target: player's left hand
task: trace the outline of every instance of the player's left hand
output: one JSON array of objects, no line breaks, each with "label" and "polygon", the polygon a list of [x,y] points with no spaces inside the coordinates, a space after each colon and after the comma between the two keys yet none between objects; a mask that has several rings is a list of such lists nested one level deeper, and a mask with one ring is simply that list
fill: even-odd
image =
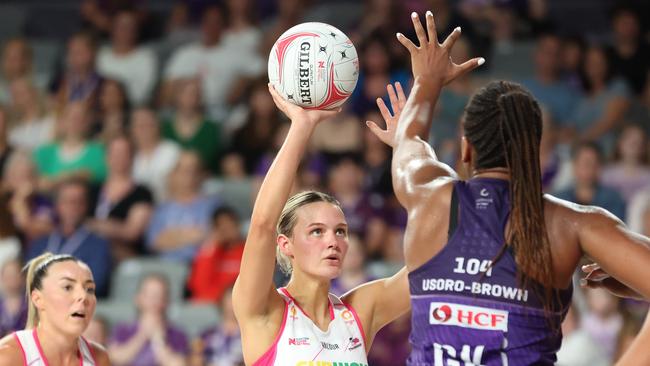
[{"label": "player's left hand", "polygon": [[366,121],[366,124],[375,135],[384,143],[392,147],[394,146],[395,131],[396,131],[398,122],[407,100],[406,96],[400,83],[396,82],[394,87],[390,84],[387,85],[387,90],[393,113],[389,111],[382,98],[377,98],[377,104],[386,125],[386,130],[381,129],[374,121]]},{"label": "player's left hand", "polygon": [[605,271],[596,263],[586,265],[582,266],[582,271],[587,274],[584,278],[580,280],[580,286],[583,288],[604,288],[614,295],[620,297],[639,299],[644,300],[643,296],[634,290],[630,288],[613,277]]}]

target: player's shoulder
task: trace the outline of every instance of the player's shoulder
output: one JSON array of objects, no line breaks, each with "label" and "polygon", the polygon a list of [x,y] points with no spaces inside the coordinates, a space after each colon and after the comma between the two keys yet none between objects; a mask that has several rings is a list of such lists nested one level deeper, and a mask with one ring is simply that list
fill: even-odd
[{"label": "player's shoulder", "polygon": [[613,223],[618,224],[623,222],[609,211],[601,207],[588,205],[583,205],[555,197],[549,194],[544,194],[545,204],[545,209],[553,220],[559,220],[566,223],[579,224],[586,222],[591,224],[608,223]]},{"label": "player's shoulder", "polygon": [[106,366],[110,365],[110,360],[107,351],[105,347],[93,341],[86,340],[92,354],[98,366]]},{"label": "player's shoulder", "polygon": [[0,340],[0,366],[10,366],[20,365],[24,364],[24,357],[22,349],[15,336],[15,333],[11,333]]}]

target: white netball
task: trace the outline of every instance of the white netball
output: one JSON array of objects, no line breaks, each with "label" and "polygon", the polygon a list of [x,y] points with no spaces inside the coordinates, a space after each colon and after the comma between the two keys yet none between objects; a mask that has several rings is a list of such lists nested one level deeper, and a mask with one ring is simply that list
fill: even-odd
[{"label": "white netball", "polygon": [[286,100],[303,107],[313,109],[333,109],[342,105],[352,93],[357,83],[359,72],[359,64],[356,49],[347,36],[338,29],[328,24],[316,22],[310,22],[297,25],[284,32],[275,43],[269,55],[268,68],[269,81],[273,84],[275,88]]}]

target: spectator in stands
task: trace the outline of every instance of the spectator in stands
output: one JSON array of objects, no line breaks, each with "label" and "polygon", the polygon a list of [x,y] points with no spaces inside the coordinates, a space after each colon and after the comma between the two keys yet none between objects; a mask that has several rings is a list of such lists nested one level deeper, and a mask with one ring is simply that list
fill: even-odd
[{"label": "spectator in stands", "polygon": [[623,315],[619,312],[620,302],[620,298],[616,297],[603,288],[585,290],[585,294],[588,310],[582,318],[582,326],[585,330],[595,341],[598,347],[602,352],[606,360],[612,361],[614,356],[618,334],[622,328],[623,324]]},{"label": "spectator in stands", "polygon": [[11,102],[9,106],[9,114],[10,118],[9,125],[9,140],[15,147],[27,150],[32,150],[43,144],[50,142],[54,137],[55,122],[52,116],[47,116],[43,101],[35,87],[30,82],[27,78],[17,78],[10,85]]},{"label": "spectator in stands", "polygon": [[[370,129],[365,129],[363,133],[363,157],[364,169],[367,173],[363,189],[369,192],[377,193],[387,198],[394,197],[391,173],[391,152],[390,148],[375,136]],[[378,111],[372,111],[364,116],[364,121],[383,121],[382,117]]]},{"label": "spectator in stands", "polygon": [[200,37],[199,32],[192,26],[190,8],[186,2],[176,1],[171,8],[165,29],[165,41],[171,45],[182,45],[194,41]]},{"label": "spectator in stands", "polygon": [[631,203],[632,197],[647,186],[650,186],[650,163],[648,153],[648,138],[644,131],[639,125],[629,124],[624,127],[619,136],[617,143],[613,161],[604,168],[601,179],[603,184],[615,189],[621,193],[627,204]]},{"label": "spectator in stands", "polygon": [[600,177],[600,172],[603,159],[601,151],[597,145],[593,143],[580,143],[575,147],[573,155],[573,170],[575,182],[572,186],[565,190],[556,193],[557,197],[584,205],[592,205],[599,206],[608,210],[619,218],[625,220],[625,202],[619,193],[612,189],[603,186]]},{"label": "spectator in stands", "polygon": [[203,171],[199,155],[192,151],[184,151],[180,156],[176,165],[169,178],[169,200],[157,206],[153,215],[147,234],[147,245],[149,249],[166,259],[178,261],[189,262],[193,259],[200,245],[206,238],[209,230],[211,214],[220,202],[214,197],[205,197],[200,194]]},{"label": "spectator in stands", "polygon": [[57,218],[55,229],[51,234],[37,239],[29,245],[25,259],[30,260],[46,252],[57,254],[68,254],[73,255],[88,265],[92,272],[96,285],[97,296],[101,297],[107,294],[111,271],[111,253],[108,241],[94,233],[85,225],[88,209],[89,194],[87,185],[83,180],[75,179],[67,179],[59,184],[55,193],[55,207]]},{"label": "spectator in stands", "polygon": [[35,239],[50,233],[54,224],[54,211],[52,203],[48,197],[37,191],[38,178],[35,165],[30,155],[21,151],[15,151],[8,160],[5,169],[2,184],[2,193],[8,200],[8,208],[11,214],[13,223],[25,242],[30,242]]},{"label": "spectator in stands", "polygon": [[642,93],[648,79],[648,65],[650,65],[650,47],[642,32],[641,22],[637,13],[631,8],[621,5],[615,10],[612,16],[612,24],[613,36],[612,45],[609,50],[609,57],[613,72],[622,75],[626,80],[634,93],[638,95]]},{"label": "spectator in stands", "polygon": [[264,56],[269,53],[277,39],[287,30],[297,24],[303,22],[303,16],[306,6],[304,2],[300,0],[277,0],[277,14],[273,18],[266,21],[262,28],[264,36],[261,48],[261,52]]},{"label": "spectator in stands", "polygon": [[201,158],[203,166],[215,173],[218,169],[218,165],[222,148],[221,133],[220,126],[207,118],[201,107],[201,84],[198,78],[178,80],[176,85],[178,88],[176,92],[175,112],[172,119],[163,122],[162,129],[162,136],[175,142],[184,149],[193,150],[197,152]]},{"label": "spectator in stands", "polygon": [[33,79],[32,68],[32,50],[27,41],[22,38],[13,38],[6,41],[2,50],[2,58],[0,68],[0,104],[7,104],[11,99],[9,92],[9,85],[15,80],[21,78],[25,78],[29,80],[40,88],[43,83]]},{"label": "spectator in stands", "polygon": [[358,236],[352,234],[349,238],[349,242],[348,251],[346,255],[345,260],[342,265],[342,271],[340,276],[331,281],[330,292],[338,296],[342,296],[346,293],[359,285],[370,281],[373,279],[367,271],[367,266],[365,250]]},{"label": "spectator in stands", "polygon": [[[573,136],[590,141],[596,141],[608,152],[613,150],[615,132],[621,123],[629,104],[629,92],[624,80],[613,78],[604,49],[598,46],[593,46],[587,49],[583,66],[581,70],[584,95],[579,99],[573,114],[567,126],[573,132]],[[565,136],[567,131],[564,131]]]},{"label": "spectator in stands", "polygon": [[153,197],[149,189],[134,182],[132,176],[133,148],[129,140],[123,136],[111,141],[108,146],[107,157],[108,173],[107,178],[100,190],[94,210],[94,218],[87,223],[90,230],[110,241],[113,257],[116,262],[133,257],[144,252],[143,239],[144,233],[147,228],[153,209]]},{"label": "spectator in stands", "polygon": [[351,158],[345,158],[329,169],[328,186],[333,195],[340,203],[347,220],[350,233],[358,235],[364,243],[369,255],[375,255],[379,253],[383,253],[388,230],[386,219],[385,200],[379,195],[363,191],[363,185],[365,178],[365,173],[359,164]]},{"label": "spectator in stands", "polygon": [[227,206],[216,208],[212,215],[212,227],[208,238],[202,245],[193,261],[191,273],[188,282],[188,287],[192,295],[192,300],[198,302],[219,302],[227,289],[233,285],[239,273],[245,240],[241,233],[240,222],[236,212]]},{"label": "spectator in stands", "polygon": [[72,102],[65,109],[61,121],[62,135],[61,139],[55,142],[40,146],[35,152],[34,159],[41,177],[39,187],[45,191],[51,190],[56,183],[71,176],[82,178],[94,183],[102,182],[106,175],[105,155],[104,146],[88,140],[90,125],[90,112],[86,104],[82,102]]},{"label": "spectator in stands", "polygon": [[543,106],[549,110],[552,120],[561,126],[570,120],[577,101],[577,96],[565,82],[560,79],[561,44],[561,40],[558,36],[548,33],[542,35],[537,39],[534,54],[535,75],[531,78],[524,80],[522,83],[535,97]]},{"label": "spectator in stands", "polygon": [[578,36],[571,37],[566,37],[563,39],[562,50],[562,63],[561,67],[562,73],[562,78],[570,87],[577,94],[581,93],[582,89],[581,69],[584,62],[585,51],[586,47],[584,39]]},{"label": "spectator in stands", "polygon": [[98,91],[102,82],[102,78],[95,69],[97,48],[95,40],[89,33],[80,32],[73,35],[69,40],[67,46],[67,51],[64,70],[55,79],[49,88],[61,106],[73,101],[87,101],[93,108],[97,105]]},{"label": "spectator in stands", "polygon": [[215,6],[209,6],[202,14],[201,28],[202,36],[201,42],[191,44],[179,49],[173,54],[166,67],[162,94],[164,105],[170,105],[173,98],[173,91],[178,88],[174,85],[178,80],[195,77],[199,77],[202,85],[203,103],[212,119],[219,121],[224,121],[229,109],[229,102],[233,102],[229,94],[233,93],[237,94],[245,89],[236,87],[242,78],[257,77],[264,69],[264,63],[260,56],[252,56],[244,52],[236,52],[224,46],[222,36],[225,21],[222,8]]},{"label": "spectator in stands", "polygon": [[608,364],[604,356],[600,347],[595,340],[585,329],[581,327],[581,317],[578,309],[575,304],[570,307],[562,324],[563,341],[560,349],[557,354],[557,366],[605,366]]},{"label": "spectator in stands", "polygon": [[18,330],[24,329],[27,318],[27,303],[25,295],[25,285],[22,272],[21,262],[17,256],[12,259],[4,261],[0,264],[0,288],[1,292],[0,301],[0,334],[4,336]]},{"label": "spectator in stands", "polygon": [[111,45],[100,49],[97,60],[97,68],[102,76],[121,81],[126,87],[129,100],[133,105],[141,105],[149,101],[156,83],[157,71],[157,60],[155,54],[149,49],[137,45],[138,37],[138,20],[137,15],[134,11],[122,10],[116,14],[112,22]]},{"label": "spectator in stands", "polygon": [[259,50],[262,38],[262,34],[260,30],[257,26],[257,9],[256,2],[252,0],[225,0],[226,11],[228,15],[223,36],[223,46],[234,51],[255,56]]},{"label": "spectator in stands", "polygon": [[411,331],[411,318],[409,312],[390,323],[380,330],[375,337],[371,348],[368,355],[368,364],[375,366],[388,366],[401,365],[405,364],[411,349],[408,339]]},{"label": "spectator in stands", "polygon": [[0,179],[2,179],[4,172],[5,166],[8,159],[14,150],[14,148],[8,139],[8,117],[6,109],[0,106]]},{"label": "spectator in stands", "polygon": [[3,264],[9,260],[20,257],[22,245],[18,233],[16,226],[13,222],[13,218],[9,209],[8,196],[2,195],[0,198],[0,269]]},{"label": "spectator in stands", "polygon": [[169,323],[167,319],[167,309],[169,301],[169,285],[165,276],[158,274],[148,274],[141,280],[135,302],[138,312],[138,318],[136,322],[129,324],[120,324],[114,327],[109,342],[108,351],[112,362],[121,366],[168,366],[185,365],[189,350],[188,342],[185,334],[179,329]]},{"label": "spectator in stands", "polygon": [[359,49],[360,71],[359,78],[355,89],[349,101],[351,110],[358,116],[362,116],[370,110],[376,110],[376,98],[385,98],[386,92],[386,85],[390,83],[400,82],[405,87],[409,85],[410,75],[397,66],[384,39],[379,34],[374,34],[360,45]]},{"label": "spectator in stands", "polygon": [[103,82],[99,92],[99,98],[97,118],[93,127],[93,131],[100,142],[106,143],[114,138],[125,134],[128,117],[130,113],[130,105],[123,84],[116,80],[107,79]]},{"label": "spectator in stands", "polygon": [[268,92],[267,79],[259,79],[253,86],[249,99],[249,111],[243,126],[236,130],[233,135],[231,145],[233,151],[239,154],[244,158],[246,170],[250,175],[253,172],[261,156],[270,149],[275,134],[280,124],[280,119],[272,99]]},{"label": "spectator in stands", "polygon": [[109,331],[109,326],[107,320],[100,316],[95,314],[88,326],[83,334],[83,337],[90,341],[92,341],[105,347],[106,348]]},{"label": "spectator in stands", "polygon": [[133,177],[136,182],[145,185],[153,192],[156,202],[162,202],[168,198],[167,186],[168,176],[176,164],[181,151],[178,145],[172,141],[161,139],[159,121],[154,111],[150,109],[141,107],[132,113],[130,129],[130,136],[134,143],[135,153],[133,167]]},{"label": "spectator in stands", "polygon": [[206,332],[201,336],[203,345],[203,361],[202,365],[211,366],[244,366],[240,330],[234,314],[232,302],[232,288],[228,288],[219,302],[219,313],[221,316],[219,326]]}]

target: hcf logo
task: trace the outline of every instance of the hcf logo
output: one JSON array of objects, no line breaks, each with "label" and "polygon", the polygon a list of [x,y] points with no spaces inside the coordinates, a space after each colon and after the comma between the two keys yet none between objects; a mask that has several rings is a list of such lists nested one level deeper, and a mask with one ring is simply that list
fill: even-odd
[{"label": "hcf logo", "polygon": [[486,330],[498,330],[506,332],[508,328],[508,312],[506,311],[465,305],[433,302],[430,305],[429,318],[430,324],[437,325],[456,326],[475,329]]}]

